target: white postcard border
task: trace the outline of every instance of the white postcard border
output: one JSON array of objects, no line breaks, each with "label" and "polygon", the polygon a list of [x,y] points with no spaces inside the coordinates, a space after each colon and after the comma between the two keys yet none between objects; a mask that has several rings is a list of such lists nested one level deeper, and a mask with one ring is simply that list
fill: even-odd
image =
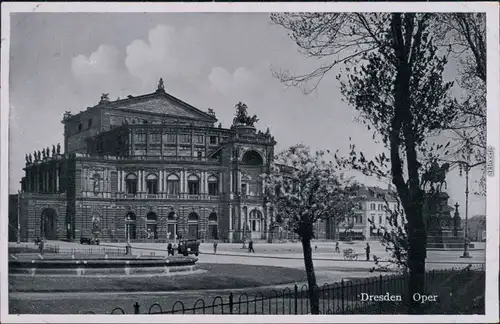
[{"label": "white postcard border", "polygon": [[317,315],[313,316],[275,315],[143,315],[125,315],[117,317],[116,315],[8,315],[8,288],[7,262],[0,262],[0,295],[1,323],[76,323],[80,322],[93,323],[163,323],[167,322],[184,323],[219,323],[223,322],[240,323],[252,322],[257,323],[300,323],[305,322],[328,323],[344,322],[367,323],[410,323],[433,322],[478,323],[498,321],[499,234],[499,175],[500,148],[499,113],[500,93],[497,88],[500,83],[499,72],[499,8],[497,3],[431,2],[416,2],[396,3],[392,2],[338,3],[118,3],[97,2],[79,3],[48,3],[2,2],[1,59],[0,159],[0,214],[5,215],[0,225],[0,257],[5,261],[8,257],[8,180],[9,134],[8,130],[9,102],[9,64],[10,34],[10,13],[17,12],[119,12],[123,13],[146,12],[262,12],[324,11],[379,12],[396,10],[402,12],[487,12],[487,62],[488,146],[494,148],[494,161],[495,175],[487,178],[487,231],[486,254],[486,315],[427,315],[419,316],[397,315]]}]

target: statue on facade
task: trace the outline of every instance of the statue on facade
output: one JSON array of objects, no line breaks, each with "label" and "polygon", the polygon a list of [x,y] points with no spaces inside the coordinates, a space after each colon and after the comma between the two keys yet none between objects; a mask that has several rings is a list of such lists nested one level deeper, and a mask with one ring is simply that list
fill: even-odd
[{"label": "statue on facade", "polygon": [[59,155],[61,152],[61,148],[60,143],[58,143],[56,149],[56,153]]},{"label": "statue on facade", "polygon": [[28,153],[27,155],[26,153],[25,158],[27,164],[30,163]]},{"label": "statue on facade", "polygon": [[100,103],[110,102],[109,101],[109,93],[102,93],[100,100],[99,104]]},{"label": "statue on facade", "polygon": [[54,157],[56,153],[56,149],[55,145],[52,145],[52,156]]},{"label": "statue on facade", "polygon": [[157,90],[160,91],[165,91],[165,89],[164,82],[162,78],[160,78],[158,84]]},{"label": "statue on facade", "polygon": [[32,163],[33,163],[33,160],[31,152],[29,155],[29,162]]},{"label": "statue on facade", "polygon": [[208,109],[208,114],[215,117],[215,113],[213,109],[209,108]]},{"label": "statue on facade", "polygon": [[50,156],[50,149],[48,146],[46,149],[46,157],[49,158]]},{"label": "statue on facade", "polygon": [[33,153],[34,160],[35,162],[39,159],[37,159],[37,154],[36,149]]},{"label": "statue on facade", "polygon": [[42,149],[42,156],[44,160],[46,158],[46,154],[44,149]]},{"label": "statue on facade", "polygon": [[218,125],[218,128],[222,128],[222,124],[220,122]]},{"label": "statue on facade", "polygon": [[445,185],[445,189],[447,188],[446,177],[447,172],[449,171],[450,165],[449,163],[445,163],[441,166],[435,161],[434,161],[428,171],[422,175],[422,186],[424,189],[427,184],[433,185],[436,184],[439,186],[435,189],[441,191],[443,184]]},{"label": "statue on facade", "polygon": [[245,104],[240,101],[235,107],[236,109],[236,114],[234,119],[233,120],[233,125],[244,125],[251,126],[253,127],[255,123],[259,121],[259,120],[256,115],[252,116],[253,117],[248,116],[247,111],[248,108],[246,104]]},{"label": "statue on facade", "polygon": [[64,115],[63,116],[63,120],[65,120],[71,117],[72,115],[70,111],[65,111]]}]

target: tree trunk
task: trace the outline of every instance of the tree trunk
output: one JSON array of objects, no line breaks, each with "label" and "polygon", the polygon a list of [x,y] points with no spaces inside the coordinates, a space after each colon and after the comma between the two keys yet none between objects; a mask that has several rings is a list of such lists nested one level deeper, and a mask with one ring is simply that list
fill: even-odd
[{"label": "tree trunk", "polygon": [[408,267],[410,274],[408,289],[408,314],[425,314],[422,303],[414,301],[413,295],[417,293],[421,294],[425,294],[425,271],[426,249],[426,232],[420,210],[418,208],[414,211],[414,215],[408,215],[409,224],[411,219],[413,224],[409,226],[408,241],[409,239],[408,263]]},{"label": "tree trunk", "polygon": [[316,281],[313,262],[312,257],[312,253],[311,242],[309,238],[302,238],[302,242],[304,261],[308,283],[308,287],[309,287],[308,291],[310,303],[310,308],[311,314],[319,314],[319,299]]},{"label": "tree trunk", "polygon": [[[410,52],[411,47],[418,47],[421,41],[421,34],[420,26],[411,45],[411,33],[414,26],[412,14],[405,14],[404,23],[400,14],[394,13],[391,20],[391,30],[393,38],[393,47],[396,58],[396,75],[394,87],[395,107],[395,113],[391,124],[390,139],[392,173],[393,181],[396,187],[403,206],[407,221],[407,230],[409,245],[408,258],[407,262],[410,275],[407,300],[408,312],[412,314],[423,314],[422,304],[413,300],[413,295],[417,293],[423,294],[425,286],[425,266],[427,237],[423,214],[423,195],[420,189],[416,144],[413,126],[413,118],[410,99],[410,80],[414,50]],[[400,154],[401,143],[406,151],[406,157],[408,176],[407,183],[403,178],[403,165]]]}]

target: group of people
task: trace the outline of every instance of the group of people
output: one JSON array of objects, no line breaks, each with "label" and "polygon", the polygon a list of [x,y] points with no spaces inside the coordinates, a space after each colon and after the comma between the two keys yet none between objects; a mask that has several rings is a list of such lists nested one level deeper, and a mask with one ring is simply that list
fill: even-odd
[{"label": "group of people", "polygon": [[[367,242],[365,247],[366,261],[370,261],[370,258],[371,248],[368,242]],[[335,245],[335,253],[340,253],[339,242],[337,241]]]},{"label": "group of people", "polygon": [[168,256],[174,256],[175,250],[178,249],[176,244],[172,244],[170,241],[167,246],[167,250]]},{"label": "group of people", "polygon": [[[253,246],[253,242],[251,239],[248,244],[248,250],[249,254],[251,252],[255,253],[255,251]],[[215,240],[213,244],[213,249],[215,255],[217,252],[218,242],[216,241]]]}]

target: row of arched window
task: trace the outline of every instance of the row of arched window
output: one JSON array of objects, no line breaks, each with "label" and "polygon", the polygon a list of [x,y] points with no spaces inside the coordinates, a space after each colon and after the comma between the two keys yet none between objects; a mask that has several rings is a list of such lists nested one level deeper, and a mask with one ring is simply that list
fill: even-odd
[{"label": "row of arched window", "polygon": [[[146,216],[147,221],[146,230],[147,238],[158,239],[158,215],[154,212],[149,212]],[[192,212],[188,215],[187,234],[187,238],[199,238],[199,217],[196,212]],[[179,236],[176,212],[170,212],[167,216],[167,233],[168,239],[178,238]],[[134,212],[130,211],[126,215],[126,236],[131,239],[136,239],[137,237],[136,216]],[[210,238],[218,238],[218,231],[217,214],[213,211],[208,218],[208,230],[210,234]]]},{"label": "row of arched window", "polygon": [[[385,209],[385,205],[383,204],[378,204],[378,210],[380,211],[384,211]],[[376,210],[377,206],[375,203],[371,203],[370,206],[370,210]]]},{"label": "row of arched window", "polygon": [[[165,190],[168,195],[178,195],[180,192],[180,178],[174,174],[170,174],[166,179],[166,183]],[[187,193],[190,195],[199,195],[200,193],[201,182],[199,176],[192,174],[187,177]],[[137,194],[138,188],[138,176],[134,173],[130,173],[125,177],[126,189],[126,194]],[[146,190],[148,194],[158,194],[159,190],[159,177],[155,174],[149,174],[146,178]],[[212,175],[207,178],[208,184],[208,195],[215,195],[219,194],[219,181],[217,177]]]},{"label": "row of arched window", "polygon": [[[158,221],[158,217],[156,213],[154,212],[149,212],[146,216],[146,220],[149,221],[154,222]],[[188,222],[194,221],[198,221],[199,219],[199,215],[195,212],[191,212],[188,216]],[[175,212],[171,211],[167,216],[167,221],[169,222],[173,222],[177,220],[177,216]],[[136,215],[134,212],[130,211],[126,214],[126,220],[129,221],[136,221]],[[217,222],[217,213],[213,212],[209,214],[208,221],[211,222]]]}]

